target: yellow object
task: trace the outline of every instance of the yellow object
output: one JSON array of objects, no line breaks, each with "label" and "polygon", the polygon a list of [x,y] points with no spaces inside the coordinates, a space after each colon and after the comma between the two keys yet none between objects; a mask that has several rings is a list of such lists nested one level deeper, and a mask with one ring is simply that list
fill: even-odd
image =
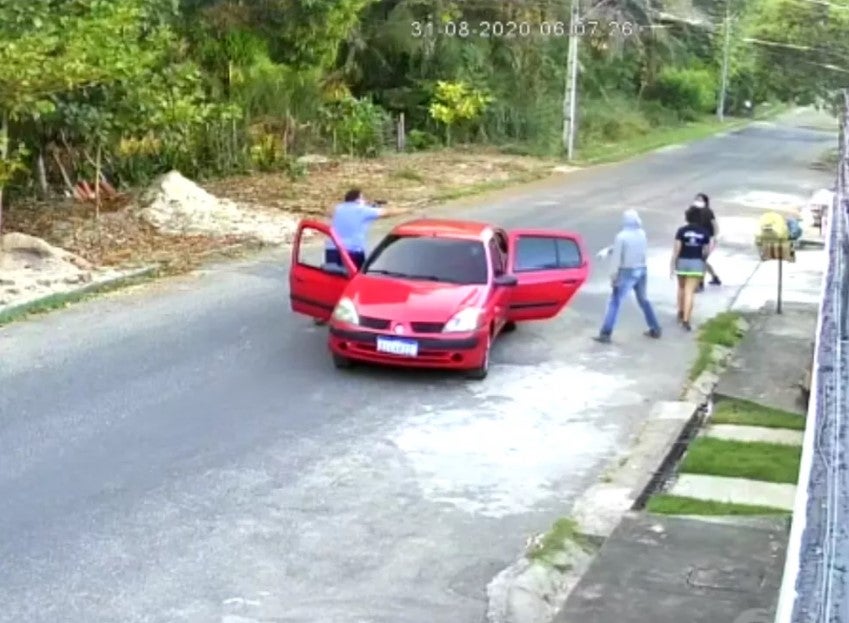
[{"label": "yellow object", "polygon": [[785,217],[777,212],[770,212],[763,215],[759,221],[759,241],[784,241],[789,239],[789,229]]}]

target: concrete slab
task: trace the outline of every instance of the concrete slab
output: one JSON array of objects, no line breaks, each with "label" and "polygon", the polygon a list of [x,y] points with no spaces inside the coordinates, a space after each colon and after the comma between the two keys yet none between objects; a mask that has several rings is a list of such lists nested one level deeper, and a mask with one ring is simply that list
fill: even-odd
[{"label": "concrete slab", "polygon": [[680,474],[669,491],[670,494],[685,497],[729,503],[772,507],[792,511],[794,506],[796,486],[791,484],[763,482],[754,480],[691,474]]},{"label": "concrete slab", "polygon": [[663,471],[665,458],[669,455],[688,425],[692,422],[698,408],[698,403],[683,401],[661,401],[654,404],[644,425],[636,435],[630,448],[606,473],[603,481],[589,488],[585,494],[578,498],[570,516],[577,522],[581,532],[588,535],[606,538],[612,533],[624,513],[630,510],[655,477]]},{"label": "concrete slab", "polygon": [[796,430],[724,424],[715,424],[707,427],[703,432],[703,436],[733,441],[770,443],[795,446],[802,446],[805,432]]},{"label": "concrete slab", "polygon": [[772,621],[782,571],[787,530],[785,521],[779,518],[765,525],[755,526],[726,525],[681,518],[635,514],[626,517],[605,545],[556,618],[556,623],[699,623],[730,623],[756,612],[761,617],[745,621]]},{"label": "concrete slab", "polygon": [[[716,387],[716,394],[720,397],[729,397],[747,400],[794,413],[804,414],[806,410],[800,387],[806,369],[811,366],[811,345],[816,327],[818,304],[799,303],[786,305],[782,314],[776,314],[772,309],[753,315],[750,319],[752,326],[742,340],[732,361]],[[762,365],[767,360],[770,365]]]}]

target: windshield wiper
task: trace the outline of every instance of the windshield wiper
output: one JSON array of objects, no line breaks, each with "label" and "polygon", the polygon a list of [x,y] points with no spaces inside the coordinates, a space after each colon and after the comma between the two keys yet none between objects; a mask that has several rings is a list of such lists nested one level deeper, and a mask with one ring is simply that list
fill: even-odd
[{"label": "windshield wiper", "polygon": [[438,282],[458,284],[462,284],[463,282],[458,280],[434,275],[408,275],[407,278],[414,280],[421,280]]},{"label": "windshield wiper", "polygon": [[411,276],[404,273],[387,270],[377,269],[370,269],[363,274],[375,274],[389,276],[399,278],[412,278]]}]

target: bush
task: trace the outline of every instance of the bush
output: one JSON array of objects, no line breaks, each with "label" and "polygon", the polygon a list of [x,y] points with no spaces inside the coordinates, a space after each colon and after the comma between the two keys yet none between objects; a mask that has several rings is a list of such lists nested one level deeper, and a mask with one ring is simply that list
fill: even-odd
[{"label": "bush", "polygon": [[652,129],[652,124],[633,101],[614,99],[605,101],[599,100],[591,100],[582,102],[582,114],[578,120],[579,140],[582,145],[588,145],[594,143],[613,143],[646,134]]},{"label": "bush", "polygon": [[367,99],[358,99],[348,96],[324,105],[321,110],[323,131],[332,137],[334,151],[343,151],[352,155],[376,157],[382,151],[384,142],[383,131],[390,118],[387,112]]},{"label": "bush", "polygon": [[413,150],[426,150],[438,146],[441,142],[439,138],[433,134],[425,131],[413,129],[407,134],[407,146]]},{"label": "bush", "polygon": [[649,96],[661,103],[664,107],[676,111],[682,119],[693,120],[701,114],[711,112],[716,106],[716,81],[714,75],[709,71],[701,69],[687,69],[665,68],[660,74],[657,81],[649,91]]}]

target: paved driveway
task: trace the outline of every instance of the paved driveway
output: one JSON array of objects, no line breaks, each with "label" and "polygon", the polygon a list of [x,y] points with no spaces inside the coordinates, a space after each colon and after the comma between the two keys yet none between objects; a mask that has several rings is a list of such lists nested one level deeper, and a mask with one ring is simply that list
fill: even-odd
[{"label": "paved driveway", "polygon": [[699,297],[702,318],[730,303],[755,266],[748,248],[753,204],[806,195],[830,179],[806,167],[835,138],[807,127],[809,117],[796,115],[775,124],[761,123],[723,137],[503,193],[462,213],[510,226],[565,227],[579,230],[594,251],[610,243],[625,207],[640,208],[653,245],[650,292],[668,329],[664,341],[646,341],[636,305],[627,305],[613,345],[601,346],[588,339],[597,330],[608,290],[606,272],[598,269],[570,308],[556,321],[523,327],[496,346],[490,378],[480,383],[438,374],[365,369],[339,373],[330,364],[323,330],[288,312],[285,254],[280,253],[115,295],[0,329],[0,621],[36,623],[275,621],[314,623],[475,623],[483,619],[485,583],[516,557],[529,533],[543,530],[598,478],[607,461],[624,448],[653,400],[676,398],[696,346],[674,326],[674,291],[666,273],[671,237],[691,196],[700,189],[713,195],[719,214],[727,218],[726,246],[715,261],[727,283]]}]

